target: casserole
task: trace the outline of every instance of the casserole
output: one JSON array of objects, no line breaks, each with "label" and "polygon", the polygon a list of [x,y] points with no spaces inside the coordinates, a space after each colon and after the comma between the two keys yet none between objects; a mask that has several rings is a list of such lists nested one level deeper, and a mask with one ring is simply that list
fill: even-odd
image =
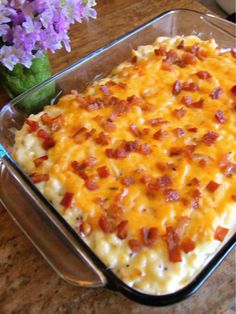
[{"label": "casserole", "polygon": [[[193,291],[196,287],[196,283],[202,279],[203,272],[201,272],[189,283],[182,289],[169,294],[155,296],[141,293],[127,286],[110,271],[106,267],[88,248],[84,242],[78,237],[37,190],[23,174],[10,157],[7,156],[3,150],[3,158],[2,175],[4,179],[8,179],[14,189],[14,183],[11,179],[12,174],[16,180],[21,180],[21,186],[17,189],[17,193],[24,189],[28,191],[28,197],[42,209],[35,214],[28,212],[27,215],[31,214],[31,220],[26,226],[26,221],[22,221],[23,217],[23,213],[17,213],[14,209],[14,204],[11,199],[7,207],[12,209],[11,213],[26,230],[39,248],[47,257],[58,271],[68,280],[76,282],[82,285],[102,285],[107,281],[108,285],[112,285],[132,297],[138,297],[141,303],[161,305],[174,302],[181,298],[186,297],[186,293]],[[115,65],[128,58],[129,54],[130,48],[135,48],[141,44],[152,43],[155,38],[159,35],[172,35],[181,34],[186,35],[190,32],[182,30],[183,25],[176,24],[177,19],[184,20],[186,24],[192,22],[195,16],[195,29],[201,32],[200,37],[204,39],[209,38],[206,32],[206,28],[201,25],[206,20],[211,21],[213,17],[207,17],[191,11],[183,10],[178,10],[170,12],[143,26],[139,30],[127,35],[126,37],[94,54],[83,60],[63,73],[57,75],[52,79],[32,90],[27,94],[21,96],[2,111],[2,125],[8,126],[0,131],[7,132],[6,136],[1,138],[1,141],[10,151],[8,143],[14,139],[14,126],[20,127],[23,121],[22,116],[13,107],[15,103],[37,91],[37,88],[42,88],[56,79],[60,91],[66,93],[72,89],[79,85],[82,89],[95,77],[100,73],[100,77],[106,76]],[[54,231],[54,237],[57,244],[62,246],[63,242],[68,244],[64,246],[64,250],[72,248],[71,252],[72,260],[74,257],[73,251],[80,254],[90,267],[90,280],[86,280],[87,278],[84,272],[82,277],[76,276],[73,272],[73,267],[68,267],[69,263],[63,263],[62,249],[60,258],[52,253],[51,243],[45,243],[41,236],[39,241],[39,234],[26,229],[32,227],[37,214],[39,219],[44,219],[45,230],[50,231],[49,223],[59,232]],[[220,252],[216,254],[210,262],[206,264],[205,270],[218,260],[232,245],[234,241],[232,234],[229,234]],[[227,34],[222,42],[217,38],[217,34],[220,35],[222,31],[214,27],[210,27],[212,36],[217,39],[220,45],[227,48],[232,47],[233,39],[227,30]],[[165,23],[169,23],[173,26],[172,33],[164,28]],[[1,188],[2,200],[6,200],[6,191]],[[109,68],[104,68],[103,59],[105,58]],[[63,240],[57,241],[61,236],[64,232]],[[147,42],[142,42],[145,36]],[[9,114],[11,119],[6,119]],[[117,52],[119,58],[115,58]],[[78,69],[79,75],[75,75]],[[231,24],[226,24],[229,28]],[[45,223],[45,219],[50,220]],[[99,280],[95,279],[97,275]],[[228,43],[226,40],[228,35]],[[84,78],[80,76],[84,74]],[[73,80],[69,79],[73,76]],[[109,58],[109,63],[106,58]]]}]

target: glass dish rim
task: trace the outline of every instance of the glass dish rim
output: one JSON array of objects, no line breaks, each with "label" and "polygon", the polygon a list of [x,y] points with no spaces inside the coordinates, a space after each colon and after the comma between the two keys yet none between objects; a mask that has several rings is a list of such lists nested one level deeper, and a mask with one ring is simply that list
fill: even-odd
[{"label": "glass dish rim", "polygon": [[[11,156],[7,152],[3,152],[1,157],[4,156],[9,160],[22,179],[26,182],[27,185],[47,207],[52,213],[55,218],[59,220],[76,241],[82,246],[88,255],[88,256],[102,272],[107,280],[107,284],[106,287],[113,290],[117,290],[131,299],[135,301],[146,305],[163,306],[172,304],[180,301],[190,296],[198,290],[212,273],[216,269],[226,256],[235,246],[235,234],[232,235],[224,245],[211,259],[197,275],[184,287],[174,292],[166,294],[155,295],[144,293],[129,286],[107,267],[97,256],[93,251],[74,230],[57,211],[54,207],[38,190],[20,168]],[[105,51],[134,34],[140,31],[144,28],[156,22],[161,18],[179,11],[191,12],[201,16],[201,15],[215,17],[212,15],[190,9],[180,8],[182,9],[174,9],[166,11],[157,16],[102,47],[82,58],[65,69],[60,71],[45,81],[37,85],[14,99],[7,104],[5,107],[12,106],[22,99],[26,96],[38,90],[76,68],[83,63],[91,59],[95,56]],[[2,113],[4,110],[4,106],[1,111]]]}]

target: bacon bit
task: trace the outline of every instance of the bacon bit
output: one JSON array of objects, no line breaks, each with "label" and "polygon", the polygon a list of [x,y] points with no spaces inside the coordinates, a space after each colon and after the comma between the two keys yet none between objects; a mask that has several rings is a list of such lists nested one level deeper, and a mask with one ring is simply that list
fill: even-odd
[{"label": "bacon bit", "polygon": [[79,227],[79,231],[82,236],[89,236],[91,234],[92,230],[92,228],[90,224],[86,222],[82,222]]},{"label": "bacon bit", "polygon": [[140,97],[138,97],[134,95],[127,97],[127,100],[129,104],[133,106],[136,105],[140,105],[144,103],[144,100]]},{"label": "bacon bit", "polygon": [[173,64],[177,62],[178,60],[179,62],[179,57],[177,53],[174,49],[172,49],[167,52],[165,61],[170,64]]},{"label": "bacon bit", "polygon": [[167,50],[167,46],[165,45],[161,45],[160,48],[156,49],[154,49],[154,54],[157,56],[166,56]]},{"label": "bacon bit", "polygon": [[152,179],[152,176],[147,174],[145,174],[140,178],[140,182],[145,185],[148,186],[150,183]]},{"label": "bacon bit", "polygon": [[167,238],[167,243],[169,256],[169,260],[174,263],[182,261],[181,252],[179,244],[179,238],[173,227],[168,227],[166,228]]},{"label": "bacon bit", "polygon": [[197,59],[193,54],[186,52],[184,52],[182,56],[182,60],[183,60],[185,64],[189,64],[192,65],[197,63]]},{"label": "bacon bit", "polygon": [[137,152],[144,155],[148,155],[151,154],[152,150],[150,146],[147,144],[140,144],[139,146],[138,144]]},{"label": "bacon bit", "polygon": [[187,106],[191,106],[192,102],[193,102],[190,96],[183,96],[181,100],[181,103]]},{"label": "bacon bit", "polygon": [[200,186],[200,180],[197,178],[195,177],[191,179],[189,183],[192,187],[192,185],[195,186]]},{"label": "bacon bit", "polygon": [[232,48],[230,52],[232,56],[232,57],[236,58],[236,48]]},{"label": "bacon bit", "polygon": [[52,121],[52,117],[51,116],[50,117],[48,113],[44,113],[40,118],[40,120],[41,120],[43,124],[47,125],[51,125]]},{"label": "bacon bit", "polygon": [[38,130],[39,126],[38,122],[37,121],[29,120],[31,119],[26,119],[25,122],[29,127],[28,130],[29,133],[32,133]]},{"label": "bacon bit", "polygon": [[210,181],[207,185],[206,188],[209,192],[213,193],[220,187],[220,183],[219,185],[218,183],[214,181]]},{"label": "bacon bit", "polygon": [[51,134],[42,129],[39,129],[36,135],[37,137],[45,140],[51,138]]},{"label": "bacon bit", "polygon": [[187,131],[194,133],[196,133],[198,129],[195,127],[189,127],[188,126]]},{"label": "bacon bit", "polygon": [[145,128],[143,129],[142,130],[142,135],[144,136],[149,134],[150,130],[150,128]]},{"label": "bacon bit", "polygon": [[[185,216],[179,216],[178,219],[177,224],[175,230],[176,233],[178,237],[183,237],[184,233],[185,235],[186,229],[190,223],[191,221],[191,219],[189,217]],[[182,198],[181,202],[183,200]]]},{"label": "bacon bit", "polygon": [[80,129],[76,131],[72,137],[73,139],[74,137],[75,142],[79,144],[80,144],[87,140],[88,138],[88,132],[87,128],[83,127],[80,127],[82,128],[78,128]]},{"label": "bacon bit", "polygon": [[87,189],[93,191],[98,189],[99,188],[97,184],[93,181],[89,179],[85,181],[85,185]]},{"label": "bacon bit", "polygon": [[180,199],[179,192],[178,194],[177,190],[171,189],[167,189],[162,193],[164,193],[166,202],[172,202],[179,201]]},{"label": "bacon bit", "polygon": [[108,86],[104,85],[103,84],[100,88],[100,89],[103,93],[105,95],[111,95],[111,92]]},{"label": "bacon bit", "polygon": [[194,250],[196,246],[195,240],[194,242],[192,239],[191,239],[187,237],[183,239],[180,245],[181,248],[186,254]]},{"label": "bacon bit", "polygon": [[160,130],[156,131],[153,135],[153,138],[157,140],[160,140],[168,136],[168,132],[165,130],[158,129]]},{"label": "bacon bit", "polygon": [[39,167],[43,162],[43,161],[48,160],[48,156],[46,155],[39,157],[34,160],[35,167]]},{"label": "bacon bit", "polygon": [[162,61],[161,68],[161,70],[166,71],[171,71],[172,69],[171,63],[170,65],[168,62],[164,61]]},{"label": "bacon bit", "polygon": [[75,173],[85,181],[87,181],[89,178],[85,171],[83,170],[79,170],[76,172]]},{"label": "bacon bit", "polygon": [[192,195],[195,200],[199,201],[201,199],[202,195],[201,191],[198,189],[196,189],[192,191]]},{"label": "bacon bit", "polygon": [[136,141],[124,141],[123,144],[123,146],[125,150],[127,153],[134,152],[138,149],[138,142]]},{"label": "bacon bit", "polygon": [[200,98],[202,99],[197,100],[199,101],[192,102],[191,106],[195,108],[202,108],[204,103],[204,99]]},{"label": "bacon bit", "polygon": [[128,186],[134,184],[135,182],[134,178],[126,176],[124,177],[122,177],[121,180],[121,184],[125,186]]},{"label": "bacon bit", "polygon": [[74,172],[76,173],[80,171],[80,170],[84,170],[86,167],[85,163],[84,162],[72,161],[71,164],[72,167]]},{"label": "bacon bit", "polygon": [[128,234],[128,220],[124,220],[119,223],[121,224],[118,224],[117,228],[116,226],[117,234],[118,238],[122,239],[122,240],[127,238]]},{"label": "bacon bit", "polygon": [[181,198],[181,201],[184,206],[189,206],[189,200],[185,198]]},{"label": "bacon bit", "polygon": [[223,111],[219,110],[217,110],[215,114],[215,119],[216,117],[217,122],[222,123],[222,124],[226,122],[226,117],[225,119]]},{"label": "bacon bit", "polygon": [[109,144],[111,140],[111,136],[107,134],[102,131],[102,133],[101,131],[96,139],[95,137],[95,141],[96,143],[101,145],[104,146]]},{"label": "bacon bit", "polygon": [[144,227],[142,228],[141,229],[141,233],[142,241],[144,245],[150,248],[154,246],[159,238],[159,233],[157,228],[156,227],[152,227],[148,229],[149,228]]},{"label": "bacon bit", "polygon": [[67,208],[71,207],[72,202],[73,200],[74,194],[69,192],[66,192],[60,204],[65,208]]},{"label": "bacon bit", "polygon": [[187,112],[185,108],[183,107],[179,109],[176,109],[172,112],[174,116],[178,119],[181,119],[186,113]]},{"label": "bacon bit", "polygon": [[210,95],[212,99],[217,99],[221,98],[223,91],[221,87],[220,86],[215,88],[214,88],[211,94]]},{"label": "bacon bit", "polygon": [[212,76],[209,72],[205,71],[198,71],[196,74],[199,78],[205,80],[211,78]]},{"label": "bacon bit", "polygon": [[223,241],[229,230],[230,229],[225,228],[221,226],[218,226],[216,229],[214,237],[214,239],[219,241]]},{"label": "bacon bit", "polygon": [[188,91],[195,91],[199,90],[199,85],[197,83],[193,82],[183,82],[182,87],[183,90]]},{"label": "bacon bit", "polygon": [[101,229],[102,229],[104,233],[112,233],[114,231],[114,227],[112,221],[107,216],[103,215],[102,215],[99,220],[99,225]]},{"label": "bacon bit", "polygon": [[236,194],[233,194],[231,197],[233,201],[236,201]]},{"label": "bacon bit", "polygon": [[117,120],[118,117],[116,112],[114,111],[112,111],[111,114],[107,119],[107,121],[111,122],[115,122],[113,121]]},{"label": "bacon bit", "polygon": [[161,118],[156,118],[154,119],[148,120],[148,123],[153,126],[155,126],[161,124],[165,124],[168,122],[166,121],[165,121]]},{"label": "bacon bit", "polygon": [[219,167],[221,171],[224,175],[228,177],[232,176],[232,174],[236,173],[236,164],[232,163],[230,154],[226,154],[226,156],[225,154],[219,164]]},{"label": "bacon bit", "polygon": [[177,79],[173,85],[172,89],[172,93],[175,97],[176,96],[181,92],[182,88],[182,83],[178,80]]},{"label": "bacon bit", "polygon": [[123,100],[121,101],[120,101],[118,105],[115,108],[115,113],[119,116],[121,116],[128,112],[131,108],[131,104],[127,101]]},{"label": "bacon bit", "polygon": [[34,184],[39,183],[44,181],[48,181],[49,179],[49,174],[42,174],[32,173],[30,176],[31,179]]},{"label": "bacon bit", "polygon": [[183,152],[183,148],[179,147],[171,147],[169,153],[169,155],[170,157],[177,156],[181,155]]},{"label": "bacon bit", "polygon": [[[154,181],[151,179],[150,183],[148,183],[146,184],[147,188],[147,192],[148,196],[152,196],[151,197],[155,196],[155,192],[159,191],[160,189],[159,183],[156,179],[156,181]],[[147,179],[149,178],[147,177],[145,178]],[[145,177],[143,177],[144,180]]]},{"label": "bacon bit", "polygon": [[63,123],[62,115],[58,115],[58,116],[52,119],[51,130],[53,132],[57,131],[58,130],[62,127]]},{"label": "bacon bit", "polygon": [[208,164],[213,161],[213,157],[212,159],[209,155],[203,154],[193,154],[192,157],[192,159],[198,161],[200,166],[203,167],[204,167]]},{"label": "bacon bit", "polygon": [[42,145],[45,150],[47,150],[55,146],[56,143],[55,143],[54,139],[50,137],[51,138],[48,138],[44,141]]},{"label": "bacon bit", "polygon": [[231,92],[236,96],[236,85],[235,85],[231,88]]},{"label": "bacon bit", "polygon": [[112,202],[107,210],[107,213],[108,217],[115,221],[122,219],[124,215],[124,211],[125,212],[123,207],[119,204],[120,203],[116,201],[116,198],[114,198],[113,202]]},{"label": "bacon bit", "polygon": [[165,175],[158,177],[157,180],[158,185],[160,189],[164,189],[168,187],[172,186],[173,183],[172,180],[171,176],[167,175]]},{"label": "bacon bit", "polygon": [[123,159],[127,157],[128,155],[127,151],[123,148],[118,148],[116,149],[106,149],[106,151],[105,151],[108,158],[119,159]]},{"label": "bacon bit", "polygon": [[88,158],[83,161],[85,162],[83,162],[86,168],[88,167],[92,167],[96,165],[98,161],[97,160],[95,157],[92,156],[88,157]]},{"label": "bacon bit", "polygon": [[202,141],[208,146],[210,146],[216,142],[219,137],[220,136],[216,133],[212,131],[209,131],[203,136]]},{"label": "bacon bit", "polygon": [[157,161],[156,166],[161,172],[164,172],[170,170],[174,167],[174,164],[169,162],[163,163],[165,162],[158,162]]},{"label": "bacon bit", "polygon": [[128,244],[130,248],[132,251],[132,252],[136,253],[140,251],[142,247],[142,244],[140,243],[141,242],[135,239],[130,239],[128,242]]},{"label": "bacon bit", "polygon": [[198,44],[194,44],[191,46],[187,46],[185,49],[185,51],[189,52],[195,55],[196,55],[198,51],[200,48]]},{"label": "bacon bit", "polygon": [[98,103],[94,102],[94,103],[87,104],[84,108],[85,110],[90,111],[94,111],[99,109],[100,107]]},{"label": "bacon bit", "polygon": [[179,44],[178,44],[176,48],[179,49],[184,49],[184,40],[181,40]]},{"label": "bacon bit", "polygon": [[142,133],[135,124],[130,124],[129,129],[134,136],[138,138],[142,137]]},{"label": "bacon bit", "polygon": [[109,171],[108,167],[104,166],[97,168],[97,171],[100,178],[106,178],[110,175],[110,171]]},{"label": "bacon bit", "polygon": [[111,132],[116,130],[116,126],[113,122],[109,121],[105,121],[101,123],[102,128],[106,131]]},{"label": "bacon bit", "polygon": [[175,135],[179,138],[183,137],[185,133],[183,129],[181,128],[175,128],[173,131]]}]

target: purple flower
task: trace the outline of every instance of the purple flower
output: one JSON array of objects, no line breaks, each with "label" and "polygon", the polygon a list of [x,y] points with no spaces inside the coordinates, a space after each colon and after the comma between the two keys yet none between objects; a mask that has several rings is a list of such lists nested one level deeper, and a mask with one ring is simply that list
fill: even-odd
[{"label": "purple flower", "polygon": [[82,23],[82,21],[91,18],[96,18],[96,12],[93,7],[97,4],[94,0],[7,0],[0,0],[0,35],[1,39],[0,54],[0,62],[10,70],[14,68],[15,64],[20,63],[27,67],[30,67],[33,59],[41,55],[48,50],[54,52],[64,46],[67,51],[70,51],[70,40],[68,33],[70,26],[76,22]]}]

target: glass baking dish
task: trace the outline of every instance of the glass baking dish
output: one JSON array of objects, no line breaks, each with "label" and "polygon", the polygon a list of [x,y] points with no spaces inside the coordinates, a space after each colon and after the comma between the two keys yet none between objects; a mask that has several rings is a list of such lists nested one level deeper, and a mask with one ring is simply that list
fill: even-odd
[{"label": "glass baking dish", "polygon": [[82,59],[73,65],[62,71],[13,100],[2,109],[0,115],[0,200],[16,223],[29,238],[56,272],[65,280],[77,286],[96,287],[105,287],[119,291],[135,301],[145,304],[159,306],[168,305],[179,301],[193,294],[206,280],[235,245],[235,230],[232,230],[214,255],[209,257],[204,264],[184,288],[169,294],[151,295],[141,292],[130,287],[118,278],[93,252],[56,210],[37,189],[19,167],[10,155],[14,140],[15,130],[21,128],[26,115],[16,109],[16,105],[23,101],[28,100],[39,93],[50,84],[56,84],[57,90],[55,97],[51,100],[51,104],[55,103],[59,97],[75,89],[82,91],[90,82],[107,76],[116,65],[129,58],[131,49],[135,49],[140,45],[151,44],[159,36],[196,35],[204,40],[215,38],[220,47],[227,49],[235,47],[235,25],[210,14],[205,14],[185,9],[178,9],[166,12],[122,37]]}]

